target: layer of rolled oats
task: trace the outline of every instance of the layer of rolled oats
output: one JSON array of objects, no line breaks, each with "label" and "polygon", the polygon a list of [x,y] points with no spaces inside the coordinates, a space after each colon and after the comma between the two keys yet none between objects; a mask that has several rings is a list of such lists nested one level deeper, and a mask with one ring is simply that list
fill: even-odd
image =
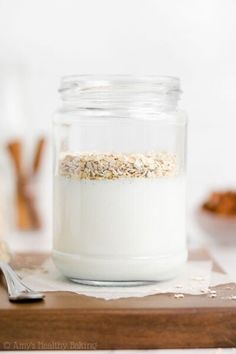
[{"label": "layer of rolled oats", "polygon": [[132,178],[152,178],[166,176],[172,176],[177,174],[177,168],[176,155],[171,153],[163,152],[159,152],[157,153],[149,153],[145,154],[137,153],[92,153],[70,154],[66,154],[60,159],[59,166],[59,175],[69,178],[78,179],[100,180],[107,179]]}]

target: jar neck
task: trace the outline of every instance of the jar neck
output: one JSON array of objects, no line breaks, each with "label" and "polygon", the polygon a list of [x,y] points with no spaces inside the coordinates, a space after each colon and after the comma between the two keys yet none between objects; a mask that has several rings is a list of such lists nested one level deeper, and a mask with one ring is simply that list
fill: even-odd
[{"label": "jar neck", "polygon": [[114,112],[120,115],[135,114],[155,114],[156,112],[171,111],[176,110],[181,92],[178,79],[173,77],[162,77],[156,76],[140,78],[128,76],[114,76],[98,78],[91,76],[76,76],[74,77],[66,77],[62,79],[61,86],[59,90],[63,104],[63,108],[67,109],[93,111],[100,112]]}]

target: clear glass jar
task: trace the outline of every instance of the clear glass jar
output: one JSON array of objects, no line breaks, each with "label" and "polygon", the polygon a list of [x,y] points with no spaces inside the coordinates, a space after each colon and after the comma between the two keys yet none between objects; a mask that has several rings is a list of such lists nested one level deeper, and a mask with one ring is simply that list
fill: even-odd
[{"label": "clear glass jar", "polygon": [[56,114],[54,121],[55,150],[54,169],[54,229],[53,258],[56,265],[64,275],[77,282],[92,284],[118,285],[123,284],[134,284],[171,278],[177,275],[187,258],[186,237],[185,193],[185,174],[186,114],[176,108],[181,91],[178,78],[153,76],[149,77],[115,76],[104,77],[82,76],[63,77],[60,92],[63,104]]}]

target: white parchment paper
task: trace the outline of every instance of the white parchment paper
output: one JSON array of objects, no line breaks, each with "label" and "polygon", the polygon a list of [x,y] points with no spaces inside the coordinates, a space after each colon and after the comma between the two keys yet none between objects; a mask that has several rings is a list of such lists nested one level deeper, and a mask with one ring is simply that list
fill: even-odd
[{"label": "white parchment paper", "polygon": [[40,268],[34,269],[22,269],[18,271],[18,273],[26,285],[36,291],[48,292],[49,291],[68,291],[89,296],[108,300],[132,297],[142,297],[155,294],[173,293],[176,298],[181,298],[183,294],[201,295],[208,292],[210,287],[231,282],[227,275],[215,272],[212,271],[212,261],[191,261],[187,262],[183,270],[179,276],[174,279],[140,286],[126,287],[98,287],[82,285],[74,283],[61,275],[54,265],[50,258]]}]

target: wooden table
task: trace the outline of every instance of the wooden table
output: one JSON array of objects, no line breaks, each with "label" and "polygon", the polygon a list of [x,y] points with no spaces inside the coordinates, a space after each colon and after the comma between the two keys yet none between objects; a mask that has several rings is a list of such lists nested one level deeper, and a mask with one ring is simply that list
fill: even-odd
[{"label": "wooden table", "polygon": [[[166,294],[154,295],[141,298],[133,298],[108,301],[66,292],[47,292],[45,302],[16,304],[9,302],[3,282],[0,283],[0,349],[42,349],[133,349],[178,348],[236,347],[236,300],[224,299],[232,295],[236,295],[236,284],[225,285],[214,288],[217,292],[216,298],[211,298],[204,294],[199,296],[186,295],[181,299],[174,298],[173,294]],[[15,266],[23,265],[28,262],[41,263],[44,257],[40,255],[26,256],[19,255],[15,260]],[[192,259],[210,259],[206,252],[201,251],[190,254]],[[215,264],[215,269],[219,269]]]}]

